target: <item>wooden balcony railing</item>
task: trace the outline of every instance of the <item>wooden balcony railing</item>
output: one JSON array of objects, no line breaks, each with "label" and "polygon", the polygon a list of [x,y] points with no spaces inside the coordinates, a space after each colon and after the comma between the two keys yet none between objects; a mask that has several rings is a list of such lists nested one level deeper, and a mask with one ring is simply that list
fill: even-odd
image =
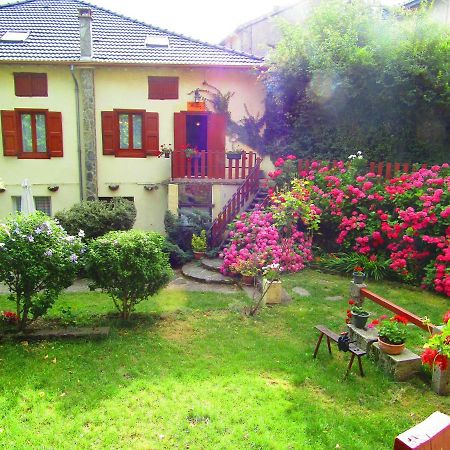
[{"label": "wooden balcony railing", "polygon": [[243,153],[241,159],[237,160],[229,160],[223,151],[209,151],[199,151],[198,154],[192,157],[187,157],[183,151],[175,151],[172,156],[172,179],[181,179],[185,178],[192,179],[224,179],[228,180],[245,179],[255,166],[257,158],[255,153],[251,152]]},{"label": "wooden balcony railing", "polygon": [[259,181],[261,158],[256,158],[255,165],[251,170],[245,180],[236,192],[226,204],[213,222],[210,231],[210,243],[212,247],[216,247],[220,245],[223,239],[223,235],[227,227],[236,217],[242,209],[249,201],[251,195],[254,196],[258,190],[259,186]]}]

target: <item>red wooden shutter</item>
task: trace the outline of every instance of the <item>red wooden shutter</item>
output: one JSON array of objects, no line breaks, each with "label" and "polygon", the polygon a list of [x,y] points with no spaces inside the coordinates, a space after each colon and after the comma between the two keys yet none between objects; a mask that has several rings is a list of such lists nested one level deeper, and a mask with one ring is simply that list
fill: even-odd
[{"label": "red wooden shutter", "polygon": [[32,96],[47,97],[48,93],[47,74],[43,73],[33,73],[35,74],[31,74],[31,88]]},{"label": "red wooden shutter", "polygon": [[15,95],[22,97],[30,97],[32,96],[31,73],[14,73]]},{"label": "red wooden shutter", "polygon": [[209,114],[208,117],[207,129],[208,171],[208,176],[211,178],[225,178],[225,146],[226,124],[226,118],[224,115],[216,114]]},{"label": "red wooden shutter", "polygon": [[145,150],[147,155],[155,156],[159,156],[160,151],[159,148],[159,117],[158,113],[150,112],[145,112],[145,120],[144,131],[145,135],[144,139],[145,145]]},{"label": "red wooden shutter", "polygon": [[47,112],[47,127],[48,145],[48,149],[50,157],[63,157],[63,145],[62,122],[62,114],[59,112]]},{"label": "red wooden shutter", "polygon": [[186,114],[182,112],[178,113],[174,113],[174,152],[172,158],[172,178],[180,178],[186,176],[186,159],[184,149],[187,143],[186,130]]},{"label": "red wooden shutter", "polygon": [[17,122],[17,117],[15,111],[8,111],[2,110],[1,113],[2,128],[3,144],[3,152],[4,156],[17,156],[19,151],[19,140]]},{"label": "red wooden shutter", "polygon": [[148,99],[179,99],[179,77],[148,77]]},{"label": "red wooden shutter", "polygon": [[114,155],[117,148],[115,144],[115,126],[116,114],[111,111],[104,111],[101,113],[102,119],[102,131],[103,153],[105,155]]}]

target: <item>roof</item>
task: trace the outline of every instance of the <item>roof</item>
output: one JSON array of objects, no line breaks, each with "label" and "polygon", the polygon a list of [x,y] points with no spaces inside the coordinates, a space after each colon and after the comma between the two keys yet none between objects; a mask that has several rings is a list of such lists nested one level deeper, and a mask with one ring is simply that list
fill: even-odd
[{"label": "roof", "polygon": [[406,2],[402,5],[404,8],[411,9],[419,7],[422,3],[430,3],[430,1],[428,0],[412,0]]},{"label": "roof", "polygon": [[[80,41],[79,8],[90,8],[92,12],[92,30],[93,52],[92,62],[106,63],[174,65],[243,66],[251,67],[262,64],[261,58],[203,42],[155,27],[83,1],[73,0],[26,0],[0,6],[0,37],[7,31],[22,32],[31,31],[29,36],[24,42],[5,42],[0,40],[0,61],[17,62],[80,62]],[[169,47],[146,47],[144,42],[148,34],[158,36],[167,36],[170,43]]]}]

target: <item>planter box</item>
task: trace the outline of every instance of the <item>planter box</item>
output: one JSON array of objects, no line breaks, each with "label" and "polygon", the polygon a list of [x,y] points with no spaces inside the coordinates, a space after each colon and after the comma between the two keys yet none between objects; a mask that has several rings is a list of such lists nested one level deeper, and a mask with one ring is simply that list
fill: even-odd
[{"label": "planter box", "polygon": [[274,281],[270,286],[270,281],[263,279],[262,292],[267,291],[264,298],[266,304],[281,304],[283,296],[282,283],[281,281]]},{"label": "planter box", "polygon": [[227,159],[230,160],[240,160],[242,156],[242,154],[241,153],[238,153],[234,154],[226,154]]},{"label": "planter box", "polygon": [[441,371],[439,367],[433,367],[432,378],[432,387],[433,391],[440,395],[444,395],[448,396],[450,393],[450,368],[448,368],[444,371]]}]

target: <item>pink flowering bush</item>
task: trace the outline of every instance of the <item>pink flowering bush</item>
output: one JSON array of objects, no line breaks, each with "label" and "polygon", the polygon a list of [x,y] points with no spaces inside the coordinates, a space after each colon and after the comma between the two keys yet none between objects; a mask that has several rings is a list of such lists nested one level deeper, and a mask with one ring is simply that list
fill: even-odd
[{"label": "pink flowering bush", "polygon": [[345,163],[341,161],[331,166],[326,163],[313,162],[310,168],[293,175],[296,161],[279,158],[276,171],[269,174],[273,184],[272,190],[277,191],[286,187],[288,177],[298,176],[310,182],[310,200],[320,217],[320,231],[315,235],[316,243],[326,250],[364,255],[371,261],[388,261],[391,274],[400,280],[431,289],[450,297],[450,170],[448,164],[419,169],[409,174],[402,174],[389,180],[363,170],[364,160],[358,160],[356,166],[353,161]]},{"label": "pink flowering bush", "polygon": [[231,241],[230,245],[223,250],[222,256],[224,261],[221,269],[223,273],[238,273],[238,268],[242,261],[251,261],[259,270],[270,264],[280,264],[280,271],[296,272],[304,268],[306,262],[312,259],[311,240],[309,236],[303,232],[299,231],[292,225],[287,225],[280,228],[275,227],[273,215],[263,210],[257,209],[249,214],[242,213],[232,225],[229,237]]}]

